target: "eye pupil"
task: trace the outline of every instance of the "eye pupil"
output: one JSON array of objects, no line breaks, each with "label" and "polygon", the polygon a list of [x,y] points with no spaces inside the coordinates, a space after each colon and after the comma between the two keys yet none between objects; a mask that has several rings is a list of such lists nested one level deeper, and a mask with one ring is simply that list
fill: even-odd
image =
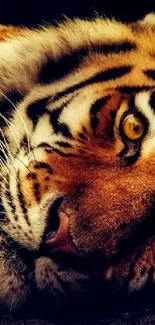
[{"label": "eye pupil", "polygon": [[139,132],[140,128],[139,125],[134,125],[134,130],[135,132]]}]

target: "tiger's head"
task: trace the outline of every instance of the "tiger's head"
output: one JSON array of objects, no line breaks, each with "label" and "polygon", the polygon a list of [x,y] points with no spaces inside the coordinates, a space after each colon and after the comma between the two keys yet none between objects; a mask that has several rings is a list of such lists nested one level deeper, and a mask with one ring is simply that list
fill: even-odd
[{"label": "tiger's head", "polygon": [[[81,265],[79,273],[93,276],[89,265],[90,261],[95,276],[109,281],[114,278],[126,280],[134,269],[134,276],[128,282],[128,289],[138,289],[142,287],[154,266],[154,248],[155,154],[155,48],[154,23],[149,19],[129,25],[113,21],[98,19],[94,21],[69,21],[58,27],[39,30],[14,30],[10,27],[11,36],[4,36],[0,45],[0,116],[1,132],[0,136],[1,160],[1,224],[2,234],[25,249],[34,262],[35,277],[34,281],[39,289],[60,292],[67,278],[73,288],[76,282],[72,260]],[[63,273],[60,265],[63,260]]]}]

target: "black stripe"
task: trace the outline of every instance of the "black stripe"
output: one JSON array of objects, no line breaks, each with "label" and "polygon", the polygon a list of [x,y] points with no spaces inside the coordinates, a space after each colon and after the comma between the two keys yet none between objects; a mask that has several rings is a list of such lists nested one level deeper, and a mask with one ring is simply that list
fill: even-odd
[{"label": "black stripe", "polygon": [[49,174],[53,174],[53,171],[49,164],[48,164],[44,162],[37,162],[34,166],[35,169],[46,169],[48,173]]},{"label": "black stripe", "polygon": [[155,80],[155,70],[151,69],[149,70],[147,70],[143,71],[145,75],[147,75],[150,79]]},{"label": "black stripe", "polygon": [[37,123],[39,119],[39,118],[47,112],[46,107],[48,103],[49,97],[45,97],[47,98],[44,98],[35,102],[34,102],[29,105],[28,104],[27,110],[27,114],[32,121],[35,127]]},{"label": "black stripe", "polygon": [[27,237],[31,242],[32,238],[25,232],[23,233],[25,237]]},{"label": "black stripe", "polygon": [[[61,151],[56,148],[53,147],[52,150],[53,148],[53,152],[54,151],[60,155],[60,156],[65,157],[76,157],[77,155],[70,153],[65,153]],[[47,148],[47,150],[48,150],[48,149]]]},{"label": "black stripe", "polygon": [[29,227],[30,226],[31,226],[28,215],[26,205],[25,207],[25,202],[23,194],[21,190],[21,185],[19,172],[18,170],[17,177],[17,181],[18,197],[20,205],[21,208],[24,216],[24,218],[26,221]]},{"label": "black stripe", "polygon": [[140,147],[136,150],[138,151],[134,151],[136,152],[132,154],[134,155],[129,156],[128,153],[128,147],[125,147],[117,156],[124,159],[125,162],[129,165],[131,165],[137,161],[140,155]]},{"label": "black stripe", "polygon": [[22,139],[20,143],[20,148],[24,148],[22,147],[27,148],[28,144],[28,140],[26,134]]},{"label": "black stripe", "polygon": [[136,49],[136,44],[132,42],[128,41],[125,41],[117,43],[112,43],[108,44],[98,45],[94,47],[93,46],[93,50],[98,53],[99,52],[103,54],[116,54],[120,52],[126,53]]},{"label": "black stripe", "polygon": [[116,54],[121,52],[125,53],[136,49],[136,47],[135,43],[132,43],[128,41],[124,41],[119,43],[96,44],[91,44],[88,48],[88,46],[83,47],[79,49],[73,50],[71,53],[63,55],[60,59],[56,60],[52,58],[47,58],[47,60],[40,72],[38,79],[39,83],[43,84],[47,84],[53,82],[51,81],[56,80],[63,77],[79,67],[80,64],[85,57],[90,55],[94,55],[94,53],[100,53],[105,55],[112,54]]},{"label": "black stripe", "polygon": [[137,113],[137,108],[135,104],[135,95],[136,97],[135,93],[134,95],[130,97],[128,104],[128,111],[126,114],[126,112],[122,115],[125,116],[127,114],[128,116],[129,113],[129,109],[131,114],[132,111],[133,115],[136,111]]},{"label": "black stripe", "polygon": [[34,179],[32,180],[37,179],[37,175],[34,173],[31,172],[27,174],[27,179],[31,180]]},{"label": "black stripe", "polygon": [[39,203],[41,199],[40,190],[40,184],[38,183],[34,183],[33,185],[34,195],[37,202]]},{"label": "black stripe", "polygon": [[39,75],[38,79],[39,83],[44,84],[48,84],[52,82],[54,80],[56,80],[63,77],[68,74],[74,69],[77,68],[82,60],[82,55],[83,57],[85,55],[84,51],[83,54],[81,49],[81,57],[80,55],[80,51],[74,52],[70,55],[65,55],[61,57],[58,61],[54,61],[53,59],[49,58],[42,68]]},{"label": "black stripe", "polygon": [[50,169],[50,167],[47,163],[43,162],[37,162],[34,166],[34,168],[39,169],[43,169],[41,168],[46,169]]},{"label": "black stripe", "polygon": [[56,141],[55,144],[61,147],[66,148],[72,148],[72,145],[70,143],[62,141]]},{"label": "black stripe", "polygon": [[16,207],[13,201],[13,200],[10,189],[10,182],[9,175],[7,175],[6,179],[7,181],[5,186],[6,190],[5,191],[5,195],[7,199],[7,204],[10,206],[11,210],[12,213],[15,220],[16,222],[18,219],[18,217],[16,213]]},{"label": "black stripe", "polygon": [[45,142],[40,143],[38,146],[37,144],[37,148],[41,147],[44,148],[52,148],[52,146]]},{"label": "black stripe", "polygon": [[119,87],[118,87],[114,90],[117,90],[121,92],[121,93],[125,93],[130,94],[136,92],[140,92],[150,90],[154,88],[154,86],[121,86]]},{"label": "black stripe", "polygon": [[92,104],[90,111],[91,125],[92,129],[95,130],[98,125],[99,121],[97,115],[100,111],[101,109],[107,102],[110,97],[111,96],[105,96],[107,97],[100,98],[97,100],[96,101],[96,102]]},{"label": "black stripe", "polygon": [[89,136],[89,132],[84,125],[82,128],[82,131],[84,134]]},{"label": "black stripe", "polygon": [[3,221],[5,220],[6,221],[9,223],[10,221],[7,217],[7,213],[3,204],[2,199],[2,193],[0,196],[0,220]]},{"label": "black stripe", "polygon": [[61,123],[57,124],[57,129],[55,125],[55,129],[56,133],[60,133],[65,137],[72,139],[73,137],[69,129],[69,126],[64,123]]},{"label": "black stripe", "polygon": [[78,135],[83,141],[87,140],[87,138],[84,134],[80,132]]},{"label": "black stripe", "polygon": [[[16,106],[23,98],[23,97],[19,92],[15,91],[11,91],[7,93],[6,93],[4,98],[0,93],[0,112],[6,119],[10,119],[12,116],[13,111],[15,110],[14,106]],[[6,125],[6,124],[5,120],[1,117],[0,118],[0,127],[2,127]],[[11,104],[10,102],[11,100]]]},{"label": "black stripe", "polygon": [[65,137],[72,139],[73,139],[73,137],[70,131],[69,126],[68,126],[64,123],[60,123],[59,120],[59,118],[64,107],[63,107],[56,109],[51,112],[50,115],[50,123],[51,123],[55,133],[58,134],[60,133],[61,134]]},{"label": "black stripe", "polygon": [[[73,96],[72,96],[58,108],[50,112],[50,123],[51,123],[54,130],[56,134],[61,134],[65,137],[72,139],[74,139],[73,136],[70,131],[69,126],[68,126],[64,123],[60,123],[59,120],[60,114],[61,116],[62,111],[67,105],[71,103],[71,102],[75,96],[74,94]],[[52,101],[53,103],[53,100]],[[51,101],[50,102],[51,104]]]},{"label": "black stripe", "polygon": [[151,93],[150,99],[149,103],[152,110],[155,112],[155,91]]},{"label": "black stripe", "polygon": [[116,67],[100,72],[93,76],[88,79],[85,80],[80,83],[70,87],[62,91],[57,93],[53,98],[51,102],[53,102],[56,100],[57,100],[63,96],[65,96],[75,91],[92,84],[95,83],[107,81],[112,80],[114,80],[123,76],[131,71],[132,67],[130,66],[119,66],[121,67]]}]

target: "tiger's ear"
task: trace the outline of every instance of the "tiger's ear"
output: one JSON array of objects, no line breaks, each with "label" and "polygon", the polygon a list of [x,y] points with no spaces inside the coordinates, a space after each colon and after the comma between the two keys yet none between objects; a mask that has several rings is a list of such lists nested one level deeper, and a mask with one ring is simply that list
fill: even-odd
[{"label": "tiger's ear", "polygon": [[143,19],[138,21],[140,24],[144,24],[155,25],[155,13],[154,12],[150,12],[152,13],[147,14]]},{"label": "tiger's ear", "polygon": [[14,26],[8,25],[9,26],[4,25],[0,25],[0,41],[6,41],[11,38],[18,37],[16,36],[22,35],[25,29],[24,27],[24,29],[21,27]]}]

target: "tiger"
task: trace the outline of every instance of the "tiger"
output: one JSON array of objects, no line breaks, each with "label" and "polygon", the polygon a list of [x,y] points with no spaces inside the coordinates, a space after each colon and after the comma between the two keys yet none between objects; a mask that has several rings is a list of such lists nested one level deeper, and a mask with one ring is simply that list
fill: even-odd
[{"label": "tiger", "polygon": [[107,287],[109,292],[115,283],[119,293],[133,294],[147,286],[148,281],[155,282],[155,233],[154,224],[155,200],[155,15],[151,12],[143,19],[128,24],[112,19],[97,17],[92,19],[68,18],[54,26],[50,25],[37,28],[6,26],[0,25],[0,206],[0,302],[12,310],[18,309],[28,301],[35,290],[38,294],[47,296],[52,308],[69,297],[91,294],[96,282],[102,289],[105,298]]}]

